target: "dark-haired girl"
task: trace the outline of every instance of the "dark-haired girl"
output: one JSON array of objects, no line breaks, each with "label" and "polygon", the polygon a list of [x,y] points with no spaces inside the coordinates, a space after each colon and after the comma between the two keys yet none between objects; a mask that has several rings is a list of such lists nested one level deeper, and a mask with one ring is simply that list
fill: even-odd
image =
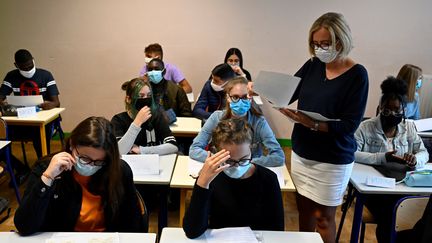
[{"label": "dark-haired girl", "polygon": [[[417,135],[414,123],[410,120],[405,120],[404,108],[406,103],[407,84],[402,80],[389,77],[381,83],[382,95],[379,107],[379,112],[378,116],[362,122],[355,134],[358,147],[355,153],[355,162],[373,165],[384,165],[388,163],[401,163],[413,168],[421,168],[428,160],[429,156],[421,138]],[[390,238],[392,213],[393,213],[393,207],[397,201],[405,195],[371,195],[366,198],[365,204],[374,216],[377,223],[376,236],[379,242],[389,242]]]},{"label": "dark-haired girl", "polygon": [[14,222],[20,234],[27,235],[37,232],[93,231],[126,232],[140,231],[141,217],[137,202],[137,198],[131,169],[125,162],[121,160],[116,139],[114,135],[112,126],[107,119],[99,117],[89,117],[80,123],[72,132],[66,144],[65,151],[46,158],[36,165],[30,178],[21,204],[15,214]]}]

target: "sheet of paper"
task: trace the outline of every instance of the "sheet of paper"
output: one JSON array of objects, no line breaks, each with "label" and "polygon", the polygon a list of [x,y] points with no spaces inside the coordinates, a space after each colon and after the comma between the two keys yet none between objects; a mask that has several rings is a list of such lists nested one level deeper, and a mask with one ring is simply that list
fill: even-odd
[{"label": "sheet of paper", "polygon": [[199,176],[198,175],[204,164],[205,163],[194,160],[190,158],[189,157],[188,166],[188,171],[189,175],[195,178]]},{"label": "sheet of paper", "polygon": [[260,106],[261,105],[263,105],[263,102],[260,96],[252,96],[253,99],[256,104]]},{"label": "sheet of paper", "polygon": [[188,93],[186,94],[189,102],[192,103],[194,102],[194,94],[192,93]]},{"label": "sheet of paper", "polygon": [[416,120],[414,121],[417,131],[419,132],[428,131],[432,130],[432,118],[428,118],[424,119]]},{"label": "sheet of paper", "polygon": [[297,110],[299,111],[314,119],[314,120],[323,121],[340,121],[340,119],[331,119],[324,116],[318,113],[314,112],[307,111],[301,110]]},{"label": "sheet of paper", "polygon": [[287,107],[301,79],[298,77],[282,73],[273,72],[265,71],[260,71],[257,78],[254,82],[254,92],[258,93],[261,97],[266,99],[272,104],[277,107]]},{"label": "sheet of paper", "polygon": [[17,108],[17,114],[18,118],[22,118],[34,116],[36,115],[36,106],[29,106],[31,107],[27,107]]},{"label": "sheet of paper", "polygon": [[258,241],[254,233],[251,229],[250,227],[231,227],[233,228],[211,229],[206,231],[205,234],[206,239],[208,243],[258,243]]},{"label": "sheet of paper", "polygon": [[278,181],[280,185],[280,187],[283,187],[285,184],[284,175],[283,177],[283,172],[284,166],[279,166],[281,167],[265,167],[267,168],[274,172],[277,176]]},{"label": "sheet of paper", "polygon": [[396,181],[395,178],[380,177],[372,176],[368,176],[366,179],[366,185],[369,186],[379,187],[390,188],[395,188]]},{"label": "sheet of paper", "polygon": [[120,243],[119,237],[118,233],[54,233],[51,238],[48,239],[44,242],[49,243]]},{"label": "sheet of paper", "polygon": [[35,106],[39,105],[43,103],[43,100],[42,95],[31,95],[27,96],[6,96],[7,102],[9,104],[19,106]]},{"label": "sheet of paper", "polygon": [[158,154],[143,154],[135,155],[137,154],[133,154],[129,155],[122,155],[122,159],[124,160],[128,163],[132,170],[134,177],[138,177],[144,175],[158,175],[160,170],[160,159]]}]

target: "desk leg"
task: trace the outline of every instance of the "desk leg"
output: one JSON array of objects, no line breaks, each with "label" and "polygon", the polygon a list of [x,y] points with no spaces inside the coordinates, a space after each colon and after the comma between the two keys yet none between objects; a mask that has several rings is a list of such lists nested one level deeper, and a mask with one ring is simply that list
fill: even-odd
[{"label": "desk leg", "polygon": [[167,226],[167,212],[168,192],[168,187],[166,186],[161,186],[160,195],[160,206],[158,218],[158,235],[162,234],[161,233],[163,228]]},{"label": "desk leg", "polygon": [[41,147],[42,157],[46,155],[47,155],[47,144],[46,137],[45,124],[41,124],[40,127],[40,131]]},{"label": "desk leg", "polygon": [[179,216],[179,227],[182,227],[183,219],[185,212],[185,207],[187,191],[189,190],[185,189],[182,188],[180,191],[180,199]]},{"label": "desk leg", "polygon": [[363,208],[364,202],[364,198],[362,194],[357,191],[356,192],[356,200],[355,207],[354,216],[352,224],[351,238],[350,241],[352,243],[357,243],[359,239],[359,233],[361,225]]},{"label": "desk leg", "polygon": [[15,191],[15,193],[17,200],[20,205],[21,202],[20,197],[19,188],[16,181],[14,172],[11,164],[10,155],[11,144],[9,144],[4,150],[6,158],[7,169],[11,177],[12,183],[14,187]]}]

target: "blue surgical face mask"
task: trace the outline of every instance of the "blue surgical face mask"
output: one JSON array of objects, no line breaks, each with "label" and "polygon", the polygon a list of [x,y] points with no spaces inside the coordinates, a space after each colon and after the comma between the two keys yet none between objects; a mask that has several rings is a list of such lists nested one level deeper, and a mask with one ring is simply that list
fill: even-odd
[{"label": "blue surgical face mask", "polygon": [[422,84],[422,79],[418,79],[416,85],[416,90],[419,90],[421,88]]},{"label": "blue surgical face mask", "polygon": [[248,171],[252,164],[251,163],[245,166],[233,166],[228,168],[223,171],[226,175],[232,178],[236,179],[240,178]]},{"label": "blue surgical face mask", "polygon": [[77,156],[75,156],[75,160],[76,162],[74,166],[75,169],[80,175],[85,176],[91,176],[97,172],[98,170],[102,168],[102,166],[97,166],[89,164],[83,164]]},{"label": "blue surgical face mask", "polygon": [[230,107],[234,115],[240,117],[245,116],[249,110],[251,106],[251,102],[250,100],[246,100],[240,99],[239,101],[235,103],[231,101],[230,103]]},{"label": "blue surgical face mask", "polygon": [[163,78],[162,74],[163,70],[152,70],[154,71],[149,71],[148,70],[147,75],[149,79],[152,83],[157,84],[161,82]]}]

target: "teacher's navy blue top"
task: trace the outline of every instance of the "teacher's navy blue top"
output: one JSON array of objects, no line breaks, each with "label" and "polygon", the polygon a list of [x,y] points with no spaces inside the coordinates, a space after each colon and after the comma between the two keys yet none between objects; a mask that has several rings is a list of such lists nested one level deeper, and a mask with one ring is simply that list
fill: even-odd
[{"label": "teacher's navy blue top", "polygon": [[335,119],[340,119],[340,121],[328,121],[328,132],[314,131],[298,123],[295,124],[292,136],[293,151],[300,156],[306,159],[333,164],[348,164],[354,161],[354,154],[357,149],[354,134],[360,123],[363,117],[367,100],[368,92],[368,75],[366,70],[361,64],[356,64],[344,73],[333,79],[327,79],[325,63],[316,58],[312,58],[305,63],[295,75],[296,76],[302,78],[292,98],[291,103],[298,99],[298,109],[308,111],[316,112],[328,118]]}]

